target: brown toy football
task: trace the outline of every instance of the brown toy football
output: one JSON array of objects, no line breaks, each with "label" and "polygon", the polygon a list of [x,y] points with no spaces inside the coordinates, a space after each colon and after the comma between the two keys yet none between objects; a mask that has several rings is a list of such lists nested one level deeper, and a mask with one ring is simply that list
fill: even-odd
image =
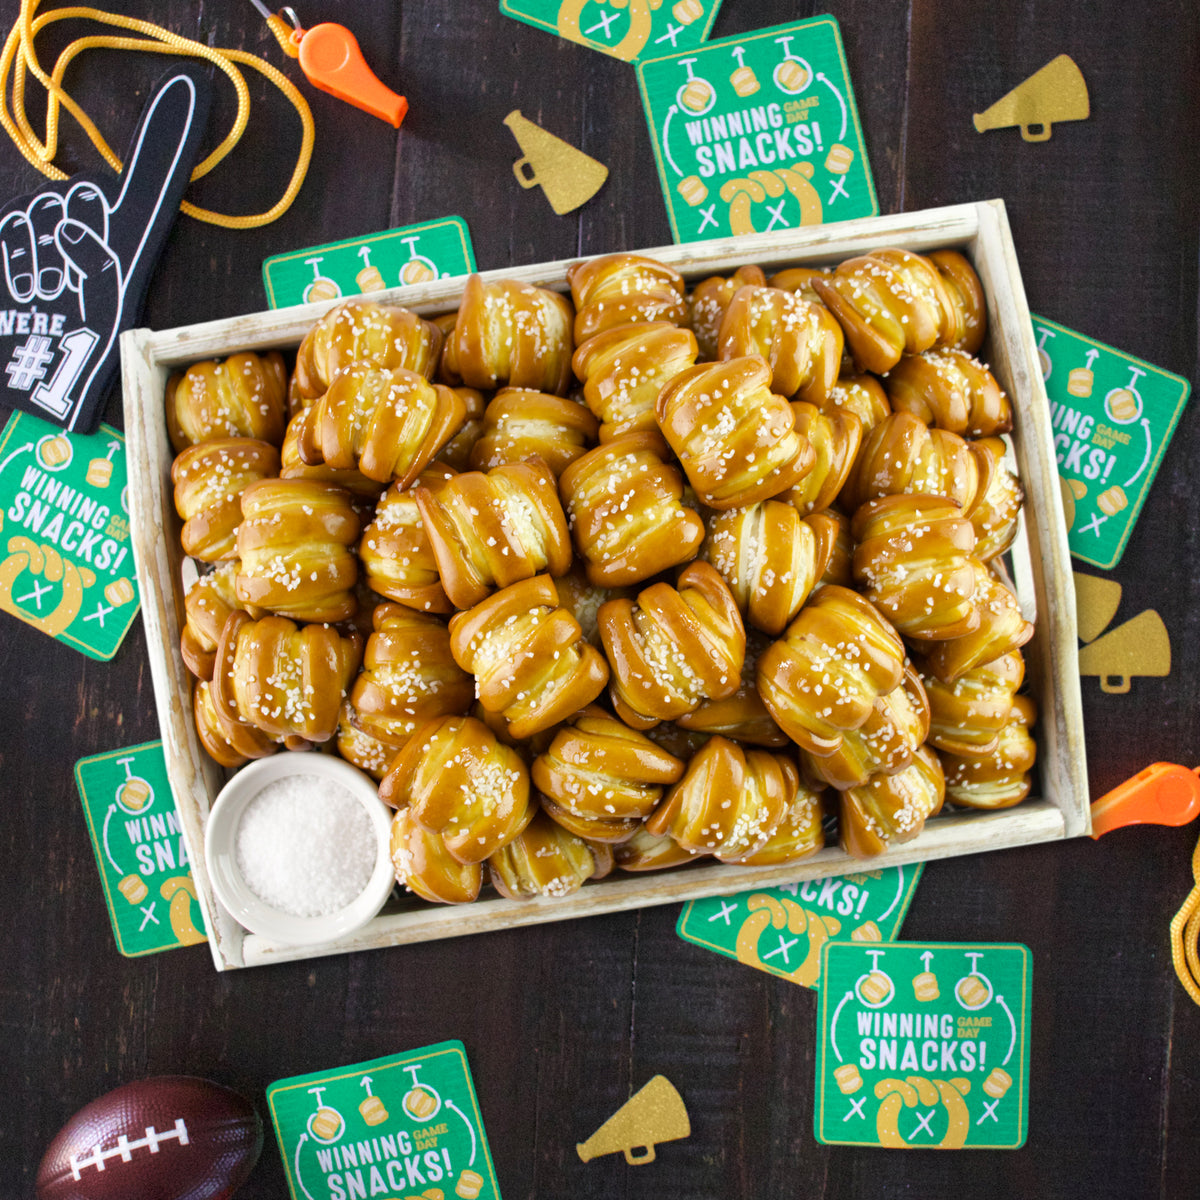
[{"label": "brown toy football", "polygon": [[80,1110],[59,1131],[43,1157],[35,1180],[38,1200],[212,1200],[231,1196],[245,1181],[259,1158],[263,1143],[263,1125],[253,1106],[238,1093],[202,1078],[183,1076],[158,1076],[132,1082],[103,1095]]}]

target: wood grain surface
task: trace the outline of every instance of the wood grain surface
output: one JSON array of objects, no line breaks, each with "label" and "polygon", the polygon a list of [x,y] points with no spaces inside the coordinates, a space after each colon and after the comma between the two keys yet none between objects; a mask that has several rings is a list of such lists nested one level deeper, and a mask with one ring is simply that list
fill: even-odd
[{"label": "wood grain surface", "polygon": [[[202,946],[129,961],[116,952],[71,770],[78,758],[157,737],[144,636],[137,622],[112,663],[95,663],[6,616],[0,618],[0,1012],[5,1103],[0,1108],[0,1197],[30,1196],[41,1151],[68,1115],[101,1092],[149,1073],[196,1073],[240,1089],[263,1110],[270,1081],[459,1037],[467,1047],[503,1196],[559,1198],[987,1197],[1192,1197],[1200,1187],[1200,1015],[1172,974],[1166,924],[1188,889],[1196,829],[1147,829],[929,864],[903,933],[912,940],[1025,942],[1035,958],[1029,1143],[1022,1151],[932,1154],[822,1148],[812,1137],[815,995],[679,941],[674,906],[218,976]],[[1192,0],[1081,0],[1019,5],[966,0],[834,0],[825,6],[772,0],[724,0],[714,38],[829,11],[840,21],[883,212],[1000,196],[1006,199],[1031,309],[1196,381],[1200,168],[1200,20]],[[156,330],[265,308],[260,263],[274,253],[455,213],[467,219],[482,270],[670,241],[634,74],[628,66],[501,16],[495,0],[304,0],[303,21],[344,20],[383,79],[407,95],[412,109],[400,132],[307,86],[247,0],[124,0],[118,7],[214,44],[252,49],[283,68],[309,97],[318,131],[311,171],[294,207],[273,226],[239,233],[179,219],[149,289],[144,323]],[[1124,588],[1120,619],[1155,607],[1171,633],[1173,672],[1113,696],[1084,680],[1090,783],[1094,797],[1154,760],[1199,763],[1200,499],[1193,468],[1200,446],[1195,400],[1186,411],[1115,577]],[[241,213],[265,209],[282,190],[300,139],[295,115],[272,88],[251,78],[251,127],[232,158],[192,192],[200,203]],[[514,107],[609,165],[607,186],[577,214],[555,218],[539,191],[518,188],[510,169],[520,152],[501,119]],[[1092,118],[1055,127],[1049,143],[1027,145],[1014,129],[976,135],[970,118],[1059,52],[1072,54],[1090,86]],[[676,1083],[691,1113],[692,1137],[661,1147],[655,1164],[631,1169],[618,1154],[582,1164],[574,1147],[656,1073]],[[66,83],[117,147],[123,145],[163,61],[103,51],[76,60]],[[251,1200],[286,1196],[282,1164],[270,1134],[261,1163],[239,1196]],[[0,196],[34,191],[42,177],[0,140]],[[96,170],[98,158],[68,119],[59,164]],[[218,91],[208,145],[235,111],[231,93]],[[4,26],[16,19],[16,0],[1,2]],[[115,388],[105,418],[121,424]],[[45,59],[66,37],[47,35]]]}]

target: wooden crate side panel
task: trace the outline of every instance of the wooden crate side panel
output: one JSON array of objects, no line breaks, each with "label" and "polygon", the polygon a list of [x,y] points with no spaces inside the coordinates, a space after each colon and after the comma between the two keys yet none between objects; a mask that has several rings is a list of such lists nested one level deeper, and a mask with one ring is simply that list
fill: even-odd
[{"label": "wooden crate side panel", "polygon": [[179,652],[182,604],[178,583],[183,558],[169,472],[173,456],[162,410],[167,370],[149,360],[144,330],[124,334],[121,343],[125,427],[127,432],[131,532],[157,712],[167,770],[191,864],[193,878],[209,935],[209,948],[218,971],[239,963],[243,929],[218,902],[212,890],[204,853],[204,827],[212,801],[224,782],[218,765],[204,752],[195,730],[191,707],[192,681]]},{"label": "wooden crate side panel", "polygon": [[1037,801],[1008,812],[958,814],[933,820],[917,840],[869,861],[856,859],[831,847],[802,862],[773,867],[697,866],[674,871],[614,876],[563,898],[545,898],[517,901],[495,898],[456,907],[437,907],[380,916],[356,933],[335,944],[313,947],[283,946],[249,933],[243,945],[245,965],[249,966],[477,934],[547,922],[587,917],[711,896],[728,895],[749,889],[824,878],[849,872],[988,851],[1060,839],[1064,833],[1062,813],[1045,801]]},{"label": "wooden crate side panel", "polygon": [[1018,566],[1032,572],[1035,593],[1040,598],[1037,633],[1027,655],[1030,675],[1039,704],[1041,776],[1044,796],[1065,812],[1067,837],[1091,832],[1080,679],[1078,673],[1075,598],[1049,408],[1015,250],[1001,201],[982,206],[975,260],[990,301],[992,367],[1013,400],[1017,415],[1013,439],[1022,483],[1034,503],[1027,503],[1022,517],[1029,551],[1016,556]]}]

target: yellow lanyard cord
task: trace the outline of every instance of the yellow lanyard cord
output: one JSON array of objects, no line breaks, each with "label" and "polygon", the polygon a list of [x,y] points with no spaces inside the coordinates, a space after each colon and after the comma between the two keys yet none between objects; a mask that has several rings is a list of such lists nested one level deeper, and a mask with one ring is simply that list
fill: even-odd
[{"label": "yellow lanyard cord", "polygon": [[[233,126],[217,148],[193,170],[193,181],[212,171],[238,143],[249,119],[250,103],[247,83],[235,63],[253,67],[279,88],[296,109],[302,124],[302,140],[297,162],[285,192],[276,204],[260,214],[235,216],[219,213],[182,201],[181,211],[202,221],[229,228],[253,228],[273,222],[290,207],[307,173],[315,137],[311,112],[303,96],[283,73],[262,59],[241,50],[213,48],[146,21],[107,13],[90,7],[73,6],[34,17],[40,0],[22,0],[21,17],[9,34],[0,57],[0,123],[29,162],[50,179],[64,180],[67,174],[52,164],[57,152],[59,108],[64,107],[82,127],[102,157],[118,172],[123,166],[88,115],[64,90],[61,83],[67,66],[78,53],[91,48],[119,49],[206,58],[227,75],[237,92],[238,110]],[[77,39],[63,50],[48,76],[37,60],[33,41],[46,25],[62,19],[87,19],[144,35],[139,38],[102,34]],[[26,70],[48,90],[45,142],[36,137],[24,111]],[[8,107],[9,72],[12,76],[12,113]]]},{"label": "yellow lanyard cord", "polygon": [[1194,1002],[1200,1006],[1200,953],[1198,949],[1198,937],[1200,933],[1200,841],[1192,856],[1192,870],[1196,884],[1171,922],[1170,933],[1173,962],[1180,981]]}]

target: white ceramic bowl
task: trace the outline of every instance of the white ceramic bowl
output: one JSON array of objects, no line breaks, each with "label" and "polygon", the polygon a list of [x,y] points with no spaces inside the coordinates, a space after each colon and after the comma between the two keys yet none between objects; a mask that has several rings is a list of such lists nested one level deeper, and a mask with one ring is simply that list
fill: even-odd
[{"label": "white ceramic bowl", "polygon": [[[219,901],[240,924],[252,932],[282,944],[309,945],[333,941],[366,924],[377,914],[387,900],[396,881],[390,857],[390,829],[393,812],[379,799],[374,781],[343,760],[313,752],[297,753],[281,752],[243,767],[222,789],[210,812],[204,838],[209,876]],[[349,905],[331,914],[313,917],[292,915],[270,906],[249,889],[238,868],[235,850],[238,825],[249,803],[265,786],[288,776],[315,776],[343,786],[363,805],[377,839],[376,866],[363,892]]]}]

